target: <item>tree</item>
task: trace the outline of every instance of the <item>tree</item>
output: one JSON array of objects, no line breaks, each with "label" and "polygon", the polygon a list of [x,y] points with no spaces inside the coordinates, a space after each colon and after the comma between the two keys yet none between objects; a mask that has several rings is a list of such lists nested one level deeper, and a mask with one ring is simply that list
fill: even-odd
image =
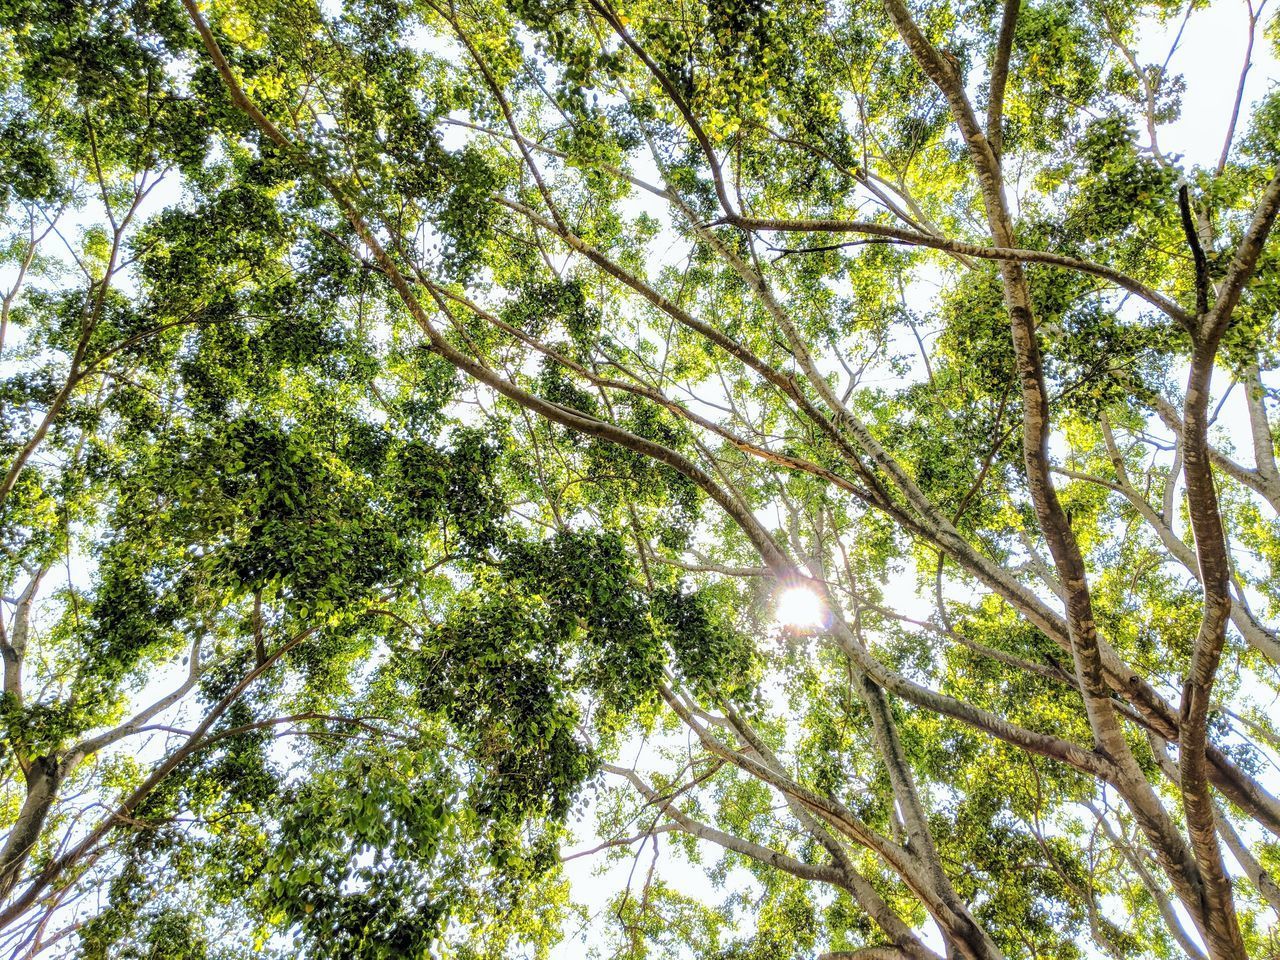
[{"label": "tree", "polygon": [[[1182,81],[1134,52],[1144,23],[1202,16],[1192,5],[1088,3],[694,2],[355,0],[340,7],[293,0],[15,0],[5,5],[3,168],[12,284],[5,296],[4,707],[7,838],[0,856],[0,928],[14,957],[66,948],[83,956],[506,956],[519,947],[546,954],[573,908],[558,863],[574,811],[591,795],[602,851],[671,842],[690,859],[720,847],[712,877],[746,872],[754,900],[697,901],[655,875],[614,903],[616,955],[936,957],[930,924],[950,957],[1267,957],[1277,949],[1280,807],[1275,785],[1280,481],[1273,428],[1280,99],[1245,110],[1243,74],[1218,164],[1195,168],[1160,147]],[[826,619],[809,631],[774,626],[773,598],[796,586],[817,592]],[[1253,448],[1243,459],[1214,428],[1231,383]]]}]

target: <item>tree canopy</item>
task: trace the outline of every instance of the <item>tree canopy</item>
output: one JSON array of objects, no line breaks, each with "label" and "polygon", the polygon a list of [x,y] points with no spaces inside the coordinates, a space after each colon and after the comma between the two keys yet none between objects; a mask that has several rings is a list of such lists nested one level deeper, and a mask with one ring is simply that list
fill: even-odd
[{"label": "tree canopy", "polygon": [[[1280,385],[1279,92],[1249,104],[1245,56],[1217,162],[1202,167],[1161,144],[1186,88],[1168,61],[1147,63],[1140,39],[1157,24],[1181,36],[1215,12],[1200,0],[625,0],[0,0],[0,736],[0,953],[15,958],[546,958],[586,924],[575,951],[622,958],[941,960],[1276,957],[1280,946],[1280,490],[1275,411]],[[631,864],[630,879],[593,918],[565,865],[579,855]],[[789,590],[810,598],[816,622],[779,623],[778,599]],[[1280,41],[1251,1],[1248,51]]]}]

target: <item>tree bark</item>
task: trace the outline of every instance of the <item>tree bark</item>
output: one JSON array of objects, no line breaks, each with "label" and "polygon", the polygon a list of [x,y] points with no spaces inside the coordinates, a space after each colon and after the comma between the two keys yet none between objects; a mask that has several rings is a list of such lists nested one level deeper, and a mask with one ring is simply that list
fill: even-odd
[{"label": "tree bark", "polygon": [[10,831],[0,852],[0,903],[7,899],[17,884],[23,869],[37,845],[48,814],[57,796],[66,772],[65,764],[54,757],[40,755],[30,763],[26,772],[26,795],[17,819]]}]

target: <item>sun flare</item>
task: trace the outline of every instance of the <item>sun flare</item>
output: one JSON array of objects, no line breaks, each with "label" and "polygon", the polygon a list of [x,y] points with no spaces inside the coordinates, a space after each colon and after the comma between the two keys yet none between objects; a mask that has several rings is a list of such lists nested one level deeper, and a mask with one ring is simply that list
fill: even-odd
[{"label": "sun flare", "polygon": [[783,626],[795,628],[809,628],[819,626],[823,623],[825,611],[823,602],[813,590],[805,586],[794,586],[786,589],[780,594],[777,601],[776,614],[777,621]]}]

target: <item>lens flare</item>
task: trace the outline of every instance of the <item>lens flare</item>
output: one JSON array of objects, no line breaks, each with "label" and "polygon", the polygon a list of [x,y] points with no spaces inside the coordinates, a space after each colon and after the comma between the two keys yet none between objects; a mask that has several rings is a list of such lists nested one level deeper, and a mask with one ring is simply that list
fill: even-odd
[{"label": "lens flare", "polygon": [[821,626],[825,620],[825,610],[823,602],[813,590],[805,586],[792,586],[782,591],[778,598],[776,608],[776,619],[782,626],[794,628],[811,628]]}]

